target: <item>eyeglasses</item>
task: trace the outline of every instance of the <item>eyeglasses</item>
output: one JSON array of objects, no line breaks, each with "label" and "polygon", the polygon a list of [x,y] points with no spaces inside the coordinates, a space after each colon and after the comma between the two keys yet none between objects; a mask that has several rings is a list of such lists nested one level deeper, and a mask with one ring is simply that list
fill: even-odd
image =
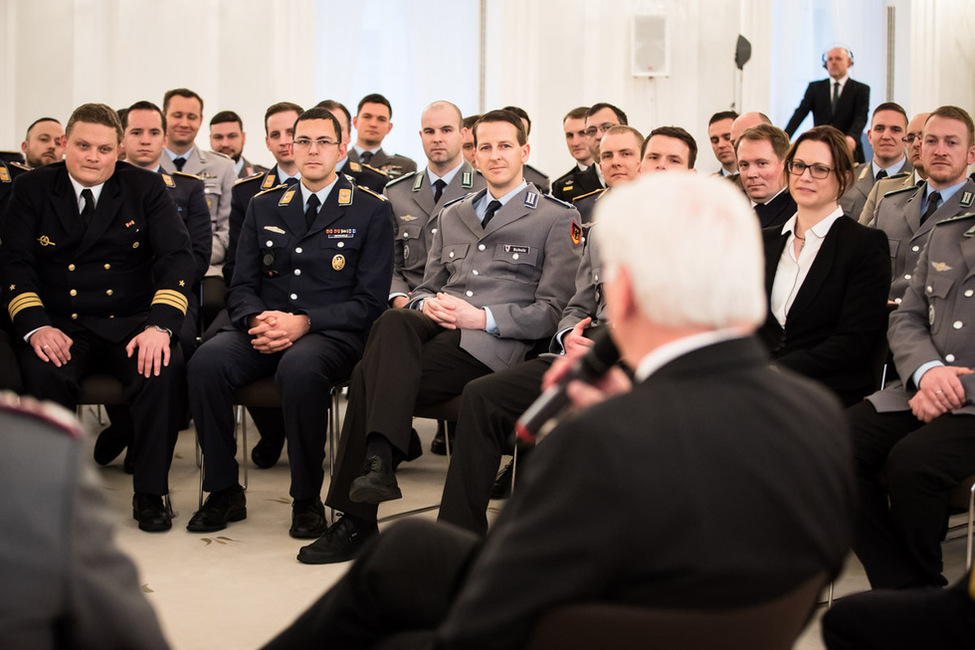
[{"label": "eyeglasses", "polygon": [[819,164],[808,165],[803,162],[794,160],[787,163],[786,167],[788,172],[796,176],[802,176],[805,171],[809,170],[811,177],[815,179],[824,179],[828,177],[830,173],[835,171],[835,168],[830,168],[825,165]]},{"label": "eyeglasses", "polygon": [[606,123],[596,126],[590,126],[585,130],[585,134],[590,137],[593,137],[597,135],[597,133],[604,133],[610,129],[619,125],[615,123]]},{"label": "eyeglasses", "polygon": [[324,138],[320,139],[312,140],[308,138],[298,138],[293,140],[293,144],[297,147],[306,148],[310,148],[314,143],[317,147],[322,148],[333,145],[338,145],[339,143]]},{"label": "eyeglasses", "polygon": [[919,139],[922,137],[922,133],[908,133],[907,135],[901,138],[902,142],[909,145],[912,145],[914,141]]}]

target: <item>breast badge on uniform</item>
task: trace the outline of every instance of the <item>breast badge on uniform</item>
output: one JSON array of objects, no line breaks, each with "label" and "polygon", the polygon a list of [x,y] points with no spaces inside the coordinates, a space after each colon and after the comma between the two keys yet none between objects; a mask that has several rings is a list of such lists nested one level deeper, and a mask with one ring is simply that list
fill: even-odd
[{"label": "breast badge on uniform", "polygon": [[295,189],[288,189],[284,194],[279,201],[278,206],[284,206],[289,204],[295,194]]},{"label": "breast badge on uniform", "polygon": [[336,271],[340,271],[344,268],[345,264],[345,260],[344,256],[340,254],[336,254],[332,260],[332,268]]},{"label": "breast badge on uniform", "polygon": [[409,259],[410,253],[410,249],[408,244],[404,244],[403,247],[403,252],[404,260]]},{"label": "breast badge on uniform", "polygon": [[931,262],[932,266],[936,272],[943,272],[953,270],[953,267],[952,267],[946,263],[942,262]]},{"label": "breast badge on uniform", "polygon": [[570,238],[574,245],[578,245],[581,243],[583,235],[583,230],[581,226],[574,221],[572,221],[570,225]]},{"label": "breast badge on uniform", "polygon": [[42,246],[56,246],[55,242],[51,241],[47,235],[43,235],[37,239],[38,243]]}]

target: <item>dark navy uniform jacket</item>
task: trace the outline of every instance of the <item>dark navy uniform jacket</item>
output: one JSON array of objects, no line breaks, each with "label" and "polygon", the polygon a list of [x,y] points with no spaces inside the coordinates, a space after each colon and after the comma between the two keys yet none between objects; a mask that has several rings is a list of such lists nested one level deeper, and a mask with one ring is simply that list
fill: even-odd
[{"label": "dark navy uniform jacket", "polygon": [[357,185],[363,186],[378,194],[382,192],[385,186],[390,180],[390,176],[382,171],[370,165],[359,163],[349,159],[339,173],[352,177]]},{"label": "dark navy uniform jacket", "polygon": [[14,162],[5,162],[0,159],[0,218],[2,218],[5,208],[9,200],[12,187],[12,182],[14,178],[30,170],[21,164]]},{"label": "dark navy uniform jacket", "polygon": [[212,247],[212,231],[209,211],[206,200],[203,180],[194,175],[180,172],[169,173],[161,172],[163,180],[189,235],[195,263],[194,286],[202,281],[209,267]]},{"label": "dark navy uniform jacket", "polygon": [[278,168],[276,164],[270,169],[237,181],[233,186],[229,224],[229,239],[227,251],[227,258],[222,271],[228,287],[232,280],[236,257],[236,252],[241,230],[250,200],[260,192],[276,187],[281,184],[282,180],[279,176]]},{"label": "dark navy uniform jacket", "polygon": [[340,174],[310,229],[306,228],[301,188],[282,185],[256,195],[250,202],[238,245],[234,278],[228,292],[228,308],[232,324],[246,331],[248,317],[269,310],[306,314],[310,319],[312,332],[325,331],[361,346],[370,326],[386,307],[392,271],[392,213],[387,200],[353,184]]},{"label": "dark navy uniform jacket", "polygon": [[155,325],[177,332],[186,312],[194,273],[194,262],[188,234],[160,175],[117,161],[114,173],[104,184],[89,227],[85,228],[79,215],[78,203],[64,162],[57,162],[32,171],[17,178],[3,225],[0,276],[10,316],[19,337],[50,324],[66,332],[88,330],[117,343],[141,325]]}]

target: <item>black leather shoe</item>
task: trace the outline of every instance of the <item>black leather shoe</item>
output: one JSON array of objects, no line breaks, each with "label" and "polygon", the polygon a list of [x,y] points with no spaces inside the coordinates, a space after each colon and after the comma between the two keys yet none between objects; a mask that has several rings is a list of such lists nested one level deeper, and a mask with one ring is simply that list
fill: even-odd
[{"label": "black leather shoe", "polygon": [[326,529],[326,521],[324,507],[320,499],[316,497],[309,499],[296,499],[293,504],[292,523],[289,533],[293,538],[304,539],[313,539],[322,535]]},{"label": "black leather shoe", "polygon": [[110,425],[100,433],[96,441],[93,452],[94,460],[100,465],[104,466],[109,464],[122,453],[129,444],[131,436],[131,432],[112,425]]},{"label": "black leather shoe", "polygon": [[450,445],[453,447],[455,437],[454,435],[453,428],[443,421],[438,421],[438,426],[437,431],[431,443],[431,452],[438,455],[447,455],[447,436],[450,435]]},{"label": "black leather shoe", "polygon": [[383,459],[378,456],[371,456],[366,459],[362,475],[353,480],[350,487],[349,496],[350,500],[354,502],[376,504],[386,501],[402,498],[402,494],[392,469],[388,467]]},{"label": "black leather shoe", "polygon": [[213,492],[208,496],[201,509],[192,516],[186,527],[188,531],[200,533],[219,531],[226,528],[228,522],[240,521],[246,518],[246,497],[243,489],[239,484],[225,489]]},{"label": "black leather shoe", "polygon": [[282,452],[284,441],[283,437],[279,438],[275,436],[262,436],[251,452],[251,457],[256,467],[263,469],[272,468],[278,461]]},{"label": "black leather shoe", "polygon": [[356,525],[347,517],[343,516],[336,523],[329,527],[321,537],[311,544],[301,548],[297,556],[298,561],[307,564],[328,564],[348,561],[353,559],[358,551],[365,542],[378,533],[378,526],[374,523],[370,526]]},{"label": "black leather shoe", "polygon": [[133,498],[133,516],[139,523],[139,528],[144,531],[151,532],[161,532],[171,529],[171,516],[165,505],[161,496],[142,493],[136,493]]},{"label": "black leather shoe", "polygon": [[513,469],[513,462],[509,462],[501,471],[498,475],[491,491],[490,499],[505,499],[510,497],[511,493]]}]

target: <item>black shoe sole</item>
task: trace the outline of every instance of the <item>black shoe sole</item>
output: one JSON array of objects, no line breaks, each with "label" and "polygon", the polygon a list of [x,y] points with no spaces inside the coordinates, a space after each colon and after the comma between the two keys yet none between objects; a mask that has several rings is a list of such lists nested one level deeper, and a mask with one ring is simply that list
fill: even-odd
[{"label": "black shoe sole", "polygon": [[398,486],[378,486],[369,484],[363,485],[357,485],[354,480],[349,493],[349,499],[354,502],[359,503],[376,504],[402,498],[402,493]]},{"label": "black shoe sole", "polygon": [[321,526],[311,530],[304,530],[306,531],[297,530],[293,527],[289,530],[289,534],[292,538],[299,539],[316,539],[322,536],[327,528],[326,522],[323,522]]}]

